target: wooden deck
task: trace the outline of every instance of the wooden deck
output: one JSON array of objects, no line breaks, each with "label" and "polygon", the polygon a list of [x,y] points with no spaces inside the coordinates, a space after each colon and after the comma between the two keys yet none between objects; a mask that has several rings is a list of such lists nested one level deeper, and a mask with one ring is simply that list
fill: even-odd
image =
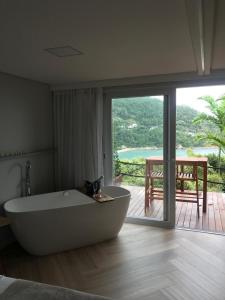
[{"label": "wooden deck", "polygon": [[[208,192],[207,195],[208,200],[206,213],[202,213],[202,204],[200,207],[200,218],[197,217],[197,209],[196,204],[191,203],[179,202],[176,203],[176,226],[179,228],[184,228],[205,231],[219,233],[225,233],[225,194],[217,192]],[[144,208],[144,187],[134,186],[123,186],[131,191],[131,200],[127,216],[132,217],[149,217],[159,219],[163,219],[163,204],[162,200],[153,200],[152,206],[145,215]]]}]

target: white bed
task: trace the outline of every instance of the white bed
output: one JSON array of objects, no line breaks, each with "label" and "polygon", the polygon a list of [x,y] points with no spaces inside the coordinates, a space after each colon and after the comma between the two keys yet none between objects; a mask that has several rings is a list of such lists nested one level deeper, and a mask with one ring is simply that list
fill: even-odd
[{"label": "white bed", "polygon": [[15,279],[3,276],[4,275],[0,275],[0,296],[15,280]]},{"label": "white bed", "polygon": [[110,299],[101,296],[95,295],[90,294],[74,290],[61,287],[44,284],[36,282],[29,281],[11,278],[0,275],[0,299],[5,300],[31,300],[29,299],[36,300],[62,300],[60,299],[69,300],[105,300]]}]

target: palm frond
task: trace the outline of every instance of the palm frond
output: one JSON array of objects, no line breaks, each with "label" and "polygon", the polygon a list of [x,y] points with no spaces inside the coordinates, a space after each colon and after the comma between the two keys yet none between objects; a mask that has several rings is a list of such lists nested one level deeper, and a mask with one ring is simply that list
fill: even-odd
[{"label": "palm frond", "polygon": [[197,98],[204,101],[208,104],[207,106],[211,113],[211,114],[204,113],[200,113],[193,121],[194,124],[199,124],[205,122],[207,122],[216,125],[220,132],[224,131],[225,125],[225,94],[222,96],[217,100],[210,96],[204,96]]},{"label": "palm frond", "polygon": [[202,96],[197,99],[199,99],[205,101],[208,105],[208,107],[212,113],[216,114],[217,112],[218,107],[218,103],[216,102],[212,96]]},{"label": "palm frond", "polygon": [[219,123],[219,121],[215,116],[206,114],[207,113],[200,113],[197,117],[193,119],[193,123],[196,124],[198,124],[204,121],[209,122],[213,124],[214,124],[218,125]]},{"label": "palm frond", "polygon": [[208,133],[199,134],[195,137],[199,140],[203,140],[207,141],[213,145],[217,146],[217,147],[221,148],[222,151],[225,152],[225,135],[223,134],[219,135],[211,133],[208,132]]}]

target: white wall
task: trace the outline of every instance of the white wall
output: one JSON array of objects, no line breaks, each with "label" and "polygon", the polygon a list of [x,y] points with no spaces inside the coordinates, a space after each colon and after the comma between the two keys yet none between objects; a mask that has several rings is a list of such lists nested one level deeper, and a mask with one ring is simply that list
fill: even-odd
[{"label": "white wall", "polygon": [[[0,153],[5,152],[9,152],[22,151],[26,152],[39,150],[53,148],[52,109],[52,104],[49,87],[47,85],[5,74],[0,73]],[[6,200],[19,196],[23,193],[25,172],[25,162],[29,159],[32,165],[31,172],[31,190],[34,194],[54,191],[53,174],[53,153],[44,153],[40,155],[23,158],[19,158],[14,160],[0,161],[0,208]],[[1,238],[6,235],[5,232],[6,228],[0,228],[0,246],[4,242]]]}]

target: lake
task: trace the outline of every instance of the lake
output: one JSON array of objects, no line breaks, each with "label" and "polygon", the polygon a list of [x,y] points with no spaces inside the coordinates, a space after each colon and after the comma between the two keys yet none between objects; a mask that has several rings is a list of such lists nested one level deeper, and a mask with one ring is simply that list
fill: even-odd
[{"label": "lake", "polygon": [[[119,158],[120,160],[129,159],[142,158],[146,158],[152,156],[162,156],[163,154],[163,149],[150,149],[138,148],[136,149],[135,149],[118,152]],[[218,148],[217,148],[197,147],[192,149],[195,154],[207,155],[208,154],[214,154],[212,153],[218,154]],[[177,149],[176,152],[176,156],[179,157],[187,157],[187,149]]]}]

